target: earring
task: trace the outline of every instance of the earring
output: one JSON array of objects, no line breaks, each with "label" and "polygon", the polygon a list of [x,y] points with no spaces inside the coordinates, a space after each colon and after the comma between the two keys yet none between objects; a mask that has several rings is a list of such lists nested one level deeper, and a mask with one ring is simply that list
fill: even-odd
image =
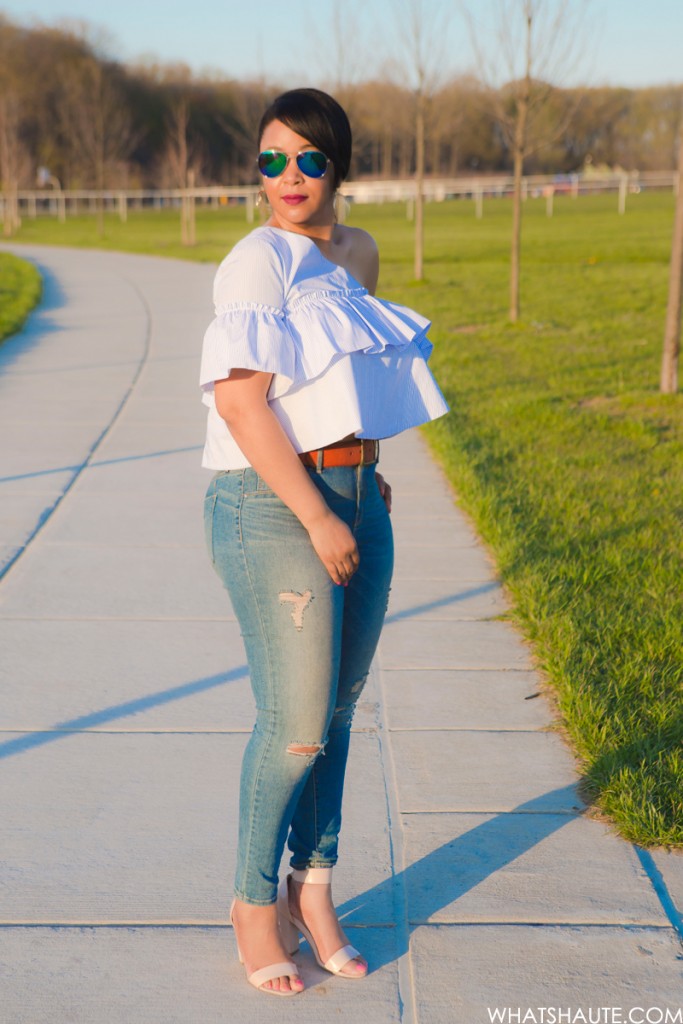
[{"label": "earring", "polygon": [[256,208],[260,211],[265,208],[267,199],[265,191],[266,190],[260,189],[257,196],[256,203]]},{"label": "earring", "polygon": [[347,198],[338,191],[334,193],[334,201],[333,199],[335,220],[336,223],[344,223],[348,216],[350,209],[350,204]]}]

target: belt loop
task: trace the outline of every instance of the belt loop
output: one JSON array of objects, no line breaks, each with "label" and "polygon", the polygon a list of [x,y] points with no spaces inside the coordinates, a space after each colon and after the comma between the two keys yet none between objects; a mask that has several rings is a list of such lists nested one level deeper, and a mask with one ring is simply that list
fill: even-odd
[{"label": "belt loop", "polygon": [[317,451],[316,456],[316,472],[321,473],[323,469],[324,463],[324,449],[322,448]]},{"label": "belt loop", "polygon": [[365,464],[365,439],[360,439],[360,465],[362,468]]},{"label": "belt loop", "polygon": [[378,439],[373,439],[374,455],[374,461],[377,462],[379,461],[380,453],[380,443]]}]

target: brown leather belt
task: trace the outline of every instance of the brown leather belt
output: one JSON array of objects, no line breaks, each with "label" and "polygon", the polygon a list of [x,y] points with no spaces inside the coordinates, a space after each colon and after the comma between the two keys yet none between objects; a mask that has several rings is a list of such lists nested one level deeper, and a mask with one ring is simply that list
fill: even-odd
[{"label": "brown leather belt", "polygon": [[352,466],[372,464],[377,463],[379,456],[379,442],[373,438],[353,441],[346,440],[332,444],[318,450],[300,453],[299,457],[306,466],[316,469],[343,466]]}]

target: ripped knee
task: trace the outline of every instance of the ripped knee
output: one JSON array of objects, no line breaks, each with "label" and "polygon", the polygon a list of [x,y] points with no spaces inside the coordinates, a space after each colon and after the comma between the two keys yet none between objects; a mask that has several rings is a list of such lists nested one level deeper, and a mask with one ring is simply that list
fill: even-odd
[{"label": "ripped knee", "polygon": [[287,753],[291,754],[298,757],[303,757],[307,759],[307,764],[312,764],[321,753],[324,753],[325,742],[310,744],[290,743],[286,749]]}]

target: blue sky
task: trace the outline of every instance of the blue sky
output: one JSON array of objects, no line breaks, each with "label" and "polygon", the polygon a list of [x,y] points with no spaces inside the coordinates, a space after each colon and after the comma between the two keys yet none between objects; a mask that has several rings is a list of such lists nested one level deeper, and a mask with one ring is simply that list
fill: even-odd
[{"label": "blue sky", "polygon": [[[187,64],[195,71],[212,69],[224,76],[240,79],[264,77],[286,87],[302,84],[330,84],[340,63],[334,39],[343,39],[343,60],[348,69],[342,78],[367,78],[381,70],[384,62],[400,53],[401,12],[412,0],[258,0],[252,4],[233,0],[166,0],[162,3],[146,0],[0,0],[0,11],[12,20],[30,25],[34,18],[52,25],[65,18],[83,20],[109,34],[104,49],[119,60],[132,61],[142,57]],[[587,54],[575,74],[565,78],[563,85],[582,80],[594,85],[607,84],[639,86],[683,81],[683,0],[588,0]],[[475,62],[457,0],[420,0],[424,5],[437,7],[444,19],[436,63],[444,76],[475,69]],[[488,7],[494,0],[469,0],[484,26]],[[581,6],[585,0],[569,0],[572,5]],[[486,40],[487,49],[493,46],[492,36]]]}]

